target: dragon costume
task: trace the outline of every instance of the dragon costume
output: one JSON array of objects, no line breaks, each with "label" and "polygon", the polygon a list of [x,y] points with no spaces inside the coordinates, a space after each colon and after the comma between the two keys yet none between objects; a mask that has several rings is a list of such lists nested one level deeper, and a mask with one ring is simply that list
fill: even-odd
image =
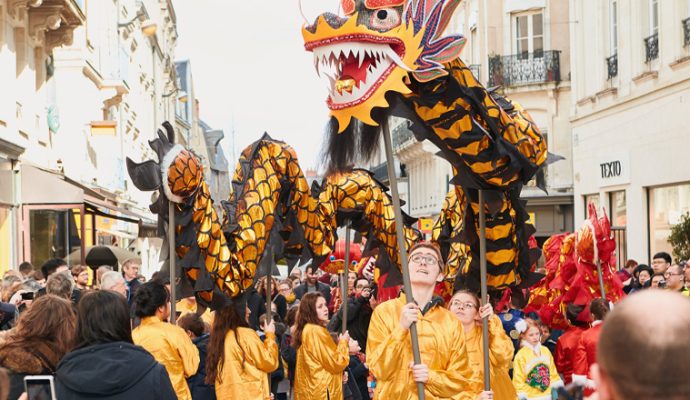
[{"label": "dragon costume", "polygon": [[[222,203],[224,216],[217,215],[206,183],[203,179],[203,169],[199,159],[180,145],[173,146],[168,139],[173,133],[173,127],[166,122],[167,135],[159,130],[158,138],[150,142],[160,161],[149,160],[142,163],[127,160],[128,170],[136,187],[145,191],[163,191],[149,208],[167,223],[167,205],[172,202],[175,212],[176,256],[184,276],[203,305],[216,309],[243,294],[253,283],[263,260],[273,261],[263,256],[268,248],[275,258],[286,257],[292,266],[301,258],[309,257],[319,264],[331,253],[337,238],[336,229],[349,220],[353,229],[366,237],[369,251],[379,250],[379,256],[397,264],[397,244],[392,204],[386,188],[376,181],[368,171],[359,169],[331,175],[320,185],[309,187],[292,148],[265,135],[242,152],[232,182],[233,191],[228,201]],[[406,226],[405,233],[409,246],[418,239],[419,233]]]},{"label": "dragon costume", "polygon": [[547,275],[531,289],[530,300],[524,312],[537,312],[542,321],[553,329],[567,329],[566,309],[569,304],[581,306],[583,310],[578,317],[579,320],[589,322],[588,306],[592,300],[601,296],[596,263],[600,263],[607,300],[616,303],[624,296],[621,283],[615,272],[615,241],[612,235],[609,219],[606,214],[598,218],[594,204],[588,204],[589,217],[575,233],[564,233],[550,237],[543,245],[546,262]]},{"label": "dragon costume", "polygon": [[454,193],[447,198],[434,234],[444,249],[453,273],[459,272],[454,285],[479,289],[478,190],[483,189],[486,195],[488,284],[495,289],[518,286],[528,287],[539,279],[529,271],[536,253],[528,251],[527,243],[535,228],[526,224],[528,217],[519,196],[522,186],[535,176],[543,188],[543,175],[539,169],[546,164],[548,154],[546,143],[528,113],[517,104],[482,87],[458,56],[466,40],[460,35],[442,35],[461,0],[340,0],[341,13],[323,13],[313,22],[309,21],[302,30],[306,50],[313,53],[318,74],[328,77],[330,94],[327,101],[331,116],[326,153],[329,171],[338,171],[369,156],[374,150],[370,144],[378,142],[378,125],[391,114],[410,120],[410,128],[418,140],[429,140],[439,148],[439,155],[449,161],[454,169]]}]

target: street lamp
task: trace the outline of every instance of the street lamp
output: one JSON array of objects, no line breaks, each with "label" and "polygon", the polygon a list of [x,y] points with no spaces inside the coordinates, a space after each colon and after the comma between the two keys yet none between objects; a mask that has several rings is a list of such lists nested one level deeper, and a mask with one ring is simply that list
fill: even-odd
[{"label": "street lamp", "polygon": [[178,89],[179,88],[175,88],[175,89],[168,93],[162,95],[163,98],[167,98],[177,93],[180,93],[177,97],[177,101],[184,103],[188,102],[188,96],[186,92]]},{"label": "street lamp", "polygon": [[151,20],[145,17],[145,12],[139,11],[134,18],[127,22],[123,23],[118,23],[118,28],[126,28],[135,23],[137,20],[141,20],[141,29],[142,33],[145,37],[149,37],[154,36],[157,30],[157,24]]}]

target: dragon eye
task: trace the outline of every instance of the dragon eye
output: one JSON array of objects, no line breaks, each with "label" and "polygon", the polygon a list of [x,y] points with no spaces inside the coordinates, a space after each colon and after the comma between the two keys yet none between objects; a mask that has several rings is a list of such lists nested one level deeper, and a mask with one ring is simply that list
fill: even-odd
[{"label": "dragon eye", "polygon": [[397,10],[392,8],[386,9],[380,9],[373,13],[371,17],[369,26],[373,29],[380,30],[389,30],[399,25],[401,21],[400,20],[400,15]]}]

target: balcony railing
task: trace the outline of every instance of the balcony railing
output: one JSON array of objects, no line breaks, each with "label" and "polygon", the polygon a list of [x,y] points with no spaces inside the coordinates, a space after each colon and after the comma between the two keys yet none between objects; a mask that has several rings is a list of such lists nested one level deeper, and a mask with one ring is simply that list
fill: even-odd
[{"label": "balcony railing", "polygon": [[399,149],[404,144],[408,141],[414,138],[412,131],[407,127],[407,123],[402,123],[397,126],[393,129],[392,136],[392,144],[395,149]]},{"label": "balcony railing", "polygon": [[494,56],[489,58],[489,77],[488,86],[511,86],[525,84],[534,84],[560,81],[560,51],[555,50],[504,56]]},{"label": "balcony railing", "polygon": [[658,40],[658,33],[656,33],[644,39],[646,59],[647,63],[653,60],[658,58],[659,53]]},{"label": "balcony railing", "polygon": [[685,47],[690,46],[690,17],[688,18],[687,18],[682,21],[684,33],[684,45]]},{"label": "balcony railing", "polygon": [[468,67],[473,74],[477,81],[480,81],[480,75],[481,65],[479,64],[472,64],[468,66]]},{"label": "balcony railing", "polygon": [[608,78],[609,80],[618,75],[618,65],[617,54],[614,54],[606,59],[607,63],[608,74]]}]

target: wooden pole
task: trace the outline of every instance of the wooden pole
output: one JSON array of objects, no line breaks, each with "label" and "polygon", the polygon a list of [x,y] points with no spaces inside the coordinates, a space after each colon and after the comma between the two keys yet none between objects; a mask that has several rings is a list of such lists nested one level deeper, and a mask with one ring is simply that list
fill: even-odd
[{"label": "wooden pole", "polygon": [[[406,243],[403,228],[403,221],[398,190],[397,178],[395,172],[391,136],[387,117],[382,121],[382,127],[385,147],[387,167],[394,212],[395,218],[396,233],[399,252],[399,258],[402,272],[405,295],[408,303],[414,303],[408,267]],[[410,327],[410,334],[412,345],[414,363],[417,365],[421,364],[421,359],[417,331],[415,322]],[[417,383],[418,399],[425,400],[424,383]]]},{"label": "wooden pole", "polygon": [[[481,301],[482,306],[486,304],[488,295],[487,280],[486,237],[486,224],[485,205],[484,192],[480,188],[479,193],[479,230],[480,252],[480,267]],[[484,379],[484,391],[490,391],[490,385],[489,333],[488,324],[488,318],[482,318],[482,327],[483,333],[482,337],[483,353]]]},{"label": "wooden pole", "polygon": [[[272,318],[272,309],[271,305],[272,301],[272,294],[271,289],[272,285],[272,273],[274,262],[274,256],[273,249],[268,243],[265,255],[263,256],[268,257],[268,270],[265,277],[265,290],[266,312],[266,324],[267,326]],[[271,373],[268,373],[268,379],[267,377],[268,384],[269,394],[271,390]],[[268,338],[264,339],[268,341]]]},{"label": "wooden pole", "polygon": [[[171,307],[171,313],[170,322],[175,326],[177,317],[176,312],[176,266],[175,237],[175,203],[170,199],[168,199],[168,227],[169,257],[169,271],[170,285]],[[172,146],[175,142],[174,132],[168,131],[168,140]],[[156,123],[154,115],[154,124]],[[167,184],[167,182],[163,182],[163,184]]]},{"label": "wooden pole", "polygon": [[[606,294],[603,277],[602,272],[601,262],[598,258],[596,263],[597,267],[598,279],[600,287],[600,290],[601,298],[606,299]],[[596,246],[596,242],[594,245]]]},{"label": "wooden pole", "polygon": [[175,222],[174,203],[169,200],[168,205],[168,231],[169,253],[169,274],[170,282],[171,310],[170,323],[176,325],[176,265],[175,240]]},{"label": "wooden pole", "polygon": [[343,277],[341,285],[342,309],[342,324],[341,333],[345,333],[347,330],[347,323],[349,295],[348,289],[350,253],[350,222],[348,219],[345,226],[346,229],[345,234],[345,249],[344,264]]}]

